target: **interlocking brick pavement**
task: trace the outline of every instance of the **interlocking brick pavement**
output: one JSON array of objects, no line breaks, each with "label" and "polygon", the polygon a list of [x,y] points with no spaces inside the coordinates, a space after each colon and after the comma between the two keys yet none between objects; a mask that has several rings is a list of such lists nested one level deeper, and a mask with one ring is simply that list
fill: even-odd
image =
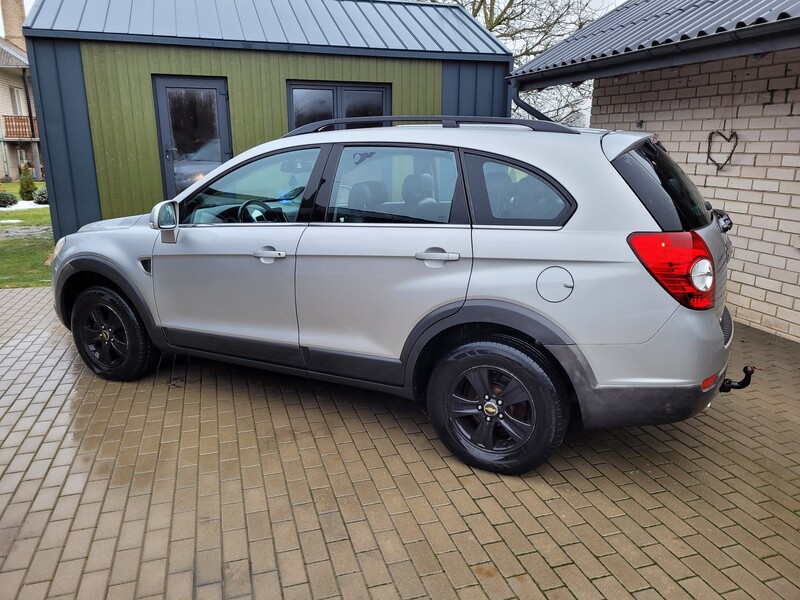
[{"label": "interlocking brick pavement", "polygon": [[706,414],[675,425],[573,433],[545,466],[525,477],[504,477],[471,469],[451,457],[438,440],[421,407],[389,396],[186,357],[163,359],[157,375],[124,385],[95,378],[78,358],[69,334],[54,317],[48,289],[0,290],[0,595],[4,598],[313,598],[573,598],[800,598],[800,345],[739,325],[732,365],[755,364],[759,369],[750,388],[721,396]]}]

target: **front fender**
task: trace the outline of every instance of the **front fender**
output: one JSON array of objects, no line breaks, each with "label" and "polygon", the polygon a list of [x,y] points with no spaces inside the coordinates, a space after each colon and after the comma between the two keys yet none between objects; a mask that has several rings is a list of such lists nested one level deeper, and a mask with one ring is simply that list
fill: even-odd
[{"label": "front fender", "polygon": [[75,288],[70,282],[96,275],[110,282],[121,291],[124,296],[129,300],[142,320],[153,342],[157,345],[162,345],[166,342],[145,297],[128,275],[121,268],[108,258],[98,255],[75,257],[61,265],[56,278],[53,283],[56,310],[61,321],[69,328],[70,316],[68,312],[74,298],[83,287]]}]

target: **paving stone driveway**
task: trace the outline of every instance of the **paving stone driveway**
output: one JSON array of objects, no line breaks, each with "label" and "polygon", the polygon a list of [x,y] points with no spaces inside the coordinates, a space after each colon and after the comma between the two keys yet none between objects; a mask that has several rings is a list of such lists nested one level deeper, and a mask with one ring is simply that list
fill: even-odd
[{"label": "paving stone driveway", "polygon": [[158,375],[124,385],[95,378],[78,359],[69,334],[53,316],[48,289],[0,290],[0,597],[5,598],[211,598],[263,597],[488,598],[531,597],[800,598],[800,345],[742,326],[737,327],[734,366],[751,362],[760,368],[750,389],[722,396],[707,414],[678,425],[575,433],[539,472],[525,477],[503,477],[467,468],[445,451],[420,407],[391,397],[185,357],[163,360]]}]

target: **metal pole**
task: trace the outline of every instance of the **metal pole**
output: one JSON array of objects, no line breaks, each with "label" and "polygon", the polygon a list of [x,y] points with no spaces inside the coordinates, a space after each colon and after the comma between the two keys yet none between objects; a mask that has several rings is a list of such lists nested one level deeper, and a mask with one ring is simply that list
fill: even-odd
[{"label": "metal pole", "polygon": [[41,168],[38,147],[38,143],[33,139],[37,137],[35,134],[34,118],[33,113],[29,87],[27,81],[27,69],[23,68],[22,71],[23,84],[27,108],[30,130],[31,146],[34,162],[34,178],[38,180],[41,178]]}]

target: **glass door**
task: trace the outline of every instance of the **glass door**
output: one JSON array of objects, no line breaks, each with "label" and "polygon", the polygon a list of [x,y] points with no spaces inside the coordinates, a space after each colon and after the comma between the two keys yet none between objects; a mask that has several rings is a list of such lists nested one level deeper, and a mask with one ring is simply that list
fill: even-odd
[{"label": "glass door", "polygon": [[226,80],[218,78],[166,77],[154,77],[155,95],[163,180],[166,198],[172,198],[200,179],[206,174],[232,157]]}]

